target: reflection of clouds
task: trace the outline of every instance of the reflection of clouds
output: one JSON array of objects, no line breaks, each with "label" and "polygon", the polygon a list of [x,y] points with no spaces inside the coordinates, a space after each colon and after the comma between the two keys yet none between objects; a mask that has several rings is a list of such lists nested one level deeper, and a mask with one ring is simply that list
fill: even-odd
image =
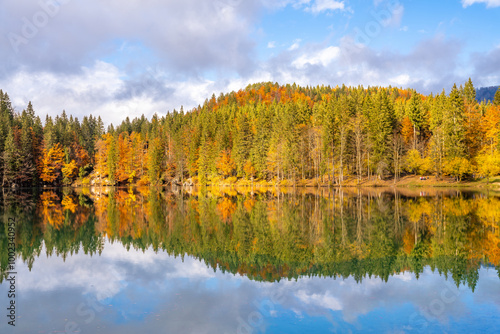
[{"label": "reflection of clouds", "polygon": [[414,279],[415,279],[415,275],[410,272],[404,272],[393,276],[394,279],[399,279],[403,281],[408,282]]},{"label": "reflection of clouds", "polygon": [[[19,289],[27,293],[34,291],[41,292],[51,292],[55,290],[68,289],[83,289],[82,293],[90,293],[96,295],[101,299],[108,298],[118,293],[122,284],[126,276],[126,269],[117,265],[109,265],[112,261],[103,257],[91,257],[85,254],[81,251],[77,254],[68,257],[64,260],[60,257],[44,257],[45,249],[43,249],[40,257],[35,260],[31,273],[27,267],[18,262],[19,274],[23,279],[19,281]],[[116,247],[116,245],[107,245],[111,248]]]},{"label": "reflection of clouds", "polygon": [[[23,316],[18,332],[64,330],[65,323],[72,320],[86,333],[95,333],[98,327],[105,327],[107,333],[236,333],[241,326],[247,326],[255,314],[260,313],[265,319],[258,329],[275,328],[287,321],[295,321],[296,332],[304,332],[301,324],[321,319],[317,332],[353,330],[365,330],[368,323],[376,327],[382,317],[388,322],[399,320],[395,328],[387,328],[394,332],[410,329],[412,312],[430,311],[438,300],[445,306],[437,314],[430,313],[432,325],[441,328],[465,319],[470,321],[480,315],[486,304],[500,309],[500,288],[497,271],[482,269],[475,294],[462,285],[459,289],[442,276],[426,268],[418,280],[413,273],[405,272],[390,277],[387,283],[378,278],[365,278],[358,284],[354,278],[340,279],[308,277],[271,283],[253,281],[243,276],[215,272],[200,261],[187,256],[177,258],[161,252],[134,250],[126,251],[120,243],[107,243],[101,256],[90,257],[82,252],[68,257],[65,262],[61,258],[40,256],[30,273],[24,264],[18,263],[19,272],[20,310]],[[0,294],[5,296],[6,284],[1,284]],[[8,332],[4,324],[0,323],[0,333]]]},{"label": "reflection of clouds", "polygon": [[28,293],[32,290],[47,292],[64,288],[83,288],[83,293],[95,295],[100,300],[114,296],[124,286],[131,276],[148,281],[153,275],[159,279],[184,278],[191,279],[210,278],[215,276],[213,271],[200,261],[190,257],[176,258],[162,252],[156,253],[151,249],[136,251],[124,251],[123,245],[117,242],[113,243],[106,242],[102,255],[91,257],[81,252],[68,257],[64,260],[59,257],[44,257],[45,249],[41,252],[41,256],[34,261],[33,273],[29,273],[26,267],[19,263],[20,273],[24,279],[19,282],[19,287]]},{"label": "reflection of clouds", "polygon": [[342,306],[340,301],[336,298],[330,295],[329,293],[325,294],[313,294],[309,295],[305,290],[299,290],[296,294],[297,298],[303,302],[307,304],[313,304],[334,311],[342,310]]},{"label": "reflection of clouds", "polygon": [[[411,304],[413,309],[428,312],[431,320],[446,323],[450,317],[459,317],[467,315],[471,311],[466,299],[473,294],[467,287],[462,286],[458,289],[450,280],[446,281],[444,277],[432,273],[431,269],[426,269],[418,281],[413,273],[407,272],[391,276],[387,283],[378,278],[365,278],[360,285],[351,277],[343,280],[336,280],[320,278],[304,278],[297,281],[290,281],[277,283],[274,289],[281,289],[285,300],[282,305],[297,312],[302,312],[312,316],[326,316],[332,311],[341,311],[343,321],[350,323],[356,323],[359,317],[368,315],[375,310],[382,308],[388,313],[395,312],[404,305]],[[486,270],[482,269],[479,285],[496,284],[497,288],[489,291],[499,291],[498,278],[491,275],[485,275]],[[495,302],[491,295],[485,294],[480,301],[482,303]]]}]

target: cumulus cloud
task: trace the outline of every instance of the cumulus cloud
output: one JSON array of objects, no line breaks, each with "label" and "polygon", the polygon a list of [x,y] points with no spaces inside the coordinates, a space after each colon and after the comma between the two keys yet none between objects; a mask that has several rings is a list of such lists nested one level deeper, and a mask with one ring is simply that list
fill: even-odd
[{"label": "cumulus cloud", "polygon": [[385,26],[399,27],[401,24],[402,19],[404,14],[404,6],[400,4],[399,4],[394,8],[393,8],[391,13],[391,17],[387,19],[382,21],[382,24]]},{"label": "cumulus cloud", "polygon": [[499,7],[500,5],[500,0],[462,0],[462,4],[464,8],[465,8],[477,3],[485,3],[487,8]]},{"label": "cumulus cloud", "polygon": [[329,11],[333,11],[337,10],[341,11],[345,10],[345,5],[343,1],[329,0],[316,0],[311,6],[306,9],[306,10],[311,12],[314,14],[318,14],[322,12]]},{"label": "cumulus cloud", "polygon": [[292,51],[298,49],[300,47],[301,39],[296,39],[296,41],[295,39],[293,43],[288,49],[288,51]]},{"label": "cumulus cloud", "polygon": [[346,7],[344,1],[332,0],[280,0],[276,1],[272,0],[261,0],[267,7],[272,8],[278,8],[285,7],[289,5],[296,9],[302,9],[307,12],[315,14],[319,14],[323,12],[336,11],[342,11],[346,10]]},{"label": "cumulus cloud", "polygon": [[475,53],[471,55],[471,59],[473,63],[475,70],[475,75],[480,78],[483,78],[484,82],[482,84],[489,86],[492,85],[497,85],[500,81],[500,46],[499,46],[487,52],[483,53]]},{"label": "cumulus cloud", "polygon": [[113,0],[100,1],[92,0],[84,2],[66,0],[58,6],[51,5],[57,0],[43,0],[39,2],[21,2],[13,0],[2,1],[2,12],[10,15],[2,15],[0,22],[0,30],[6,32],[6,38],[0,39],[0,56],[8,66],[4,66],[3,71],[15,70],[21,67],[35,70],[66,71],[72,70],[78,71],[82,65],[86,65],[97,57],[117,57],[116,40],[139,40],[173,71],[190,71],[194,72],[221,67],[243,72],[252,67],[252,52],[254,44],[249,34],[261,4],[250,0],[202,2],[196,0],[176,1],[151,0],[146,2],[137,0],[124,2]]},{"label": "cumulus cloud", "polygon": [[302,55],[298,58],[292,62],[292,65],[300,69],[301,69],[308,65],[318,65],[327,66],[334,60],[339,57],[340,53],[340,48],[333,46],[331,46],[324,49],[320,50],[316,52],[309,52]]},{"label": "cumulus cloud", "polygon": [[401,74],[396,77],[390,78],[389,81],[394,85],[395,85],[402,87],[407,87],[410,82],[410,76],[407,74]]},{"label": "cumulus cloud", "polygon": [[360,85],[369,86],[380,85],[385,86],[394,85],[414,88],[425,93],[436,92],[441,92],[443,88],[447,89],[455,83],[465,82],[466,78],[460,75],[460,64],[457,59],[462,49],[462,42],[439,35],[432,38],[423,40],[408,52],[387,49],[377,50],[355,42],[353,38],[344,37],[338,45],[327,46],[307,44],[293,52],[284,52],[271,58],[268,62],[260,64],[261,68],[260,72],[268,72],[272,82],[289,83],[295,82],[301,85]]}]

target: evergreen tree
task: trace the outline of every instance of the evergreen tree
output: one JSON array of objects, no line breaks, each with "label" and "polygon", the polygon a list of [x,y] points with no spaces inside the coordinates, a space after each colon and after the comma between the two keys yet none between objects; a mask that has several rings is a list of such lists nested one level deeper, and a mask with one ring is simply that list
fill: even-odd
[{"label": "evergreen tree", "polygon": [[[27,108],[23,111],[19,120],[21,124],[20,135],[20,145],[19,168],[17,175],[18,182],[25,186],[32,186],[37,181],[36,168],[36,162],[37,152],[36,145],[39,140],[38,135],[35,131],[35,120],[36,122],[35,114],[31,102],[29,102]],[[38,133],[41,130],[36,129]]]},{"label": "evergreen tree", "polygon": [[370,164],[379,177],[380,179],[389,166],[391,155],[389,143],[390,143],[390,137],[392,133],[395,120],[395,115],[393,105],[389,99],[386,91],[382,89],[374,96],[374,102],[371,102],[373,98],[368,97],[366,104],[365,111],[367,113],[369,134],[369,144],[371,153]]},{"label": "evergreen tree", "polygon": [[150,146],[148,152],[148,165],[147,163],[149,181],[152,185],[156,185],[160,183],[161,178],[163,154],[164,153],[161,138],[157,137],[150,141]]},{"label": "evergreen tree", "polygon": [[6,138],[5,145],[5,149],[3,153],[3,163],[4,167],[3,171],[2,186],[9,186],[17,182],[17,172],[19,169],[20,161],[19,150],[15,142],[14,135],[12,130],[10,128]]},{"label": "evergreen tree", "polygon": [[424,122],[424,116],[421,97],[416,91],[413,91],[412,95],[409,101],[407,114],[413,126],[413,149],[417,149],[417,137]]},{"label": "evergreen tree", "polygon": [[463,99],[460,95],[460,93],[455,84],[452,89],[445,107],[443,123],[443,128],[446,152],[449,158],[458,158],[463,157],[465,153],[464,134],[464,108]]},{"label": "evergreen tree", "polygon": [[[237,172],[239,176],[244,176],[244,171],[243,169],[248,158],[249,158],[252,142],[252,135],[250,130],[250,126],[247,114],[244,110],[238,116],[236,121],[236,125],[235,132],[233,136],[233,147],[232,154],[237,167]],[[248,108],[246,111],[248,112]]]},{"label": "evergreen tree", "polygon": [[465,102],[469,104],[475,104],[477,103],[476,98],[476,91],[473,85],[471,78],[469,78],[464,87],[464,92]]}]

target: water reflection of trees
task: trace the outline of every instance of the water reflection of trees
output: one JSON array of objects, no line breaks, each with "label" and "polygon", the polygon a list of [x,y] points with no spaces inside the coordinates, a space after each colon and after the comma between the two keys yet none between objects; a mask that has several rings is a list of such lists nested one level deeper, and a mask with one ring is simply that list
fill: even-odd
[{"label": "water reflection of trees", "polygon": [[[101,191],[80,190],[76,192],[65,190],[49,190],[36,194],[20,195],[4,194],[2,198],[3,227],[0,236],[0,247],[7,249],[7,217],[17,217],[17,254],[31,267],[34,261],[42,252],[63,257],[82,251],[86,254],[100,254],[106,238],[112,242],[120,242],[128,248],[143,250],[150,248],[177,256],[190,255],[203,260],[211,267],[230,272],[243,274],[257,280],[276,280],[307,275],[342,277],[353,276],[358,282],[367,276],[377,276],[386,281],[391,275],[405,271],[413,272],[418,276],[428,266],[444,275],[451,276],[457,285],[463,283],[474,288],[478,278],[478,270],[481,264],[494,266],[500,270],[500,201],[498,197],[467,193],[446,194],[437,192],[428,196],[418,196],[391,191],[374,191],[366,192],[356,189],[287,193],[271,191],[239,193],[234,190],[213,190],[188,193],[174,192],[159,188],[117,189],[107,188]],[[0,259],[2,272],[7,268],[7,252],[3,251]]]}]

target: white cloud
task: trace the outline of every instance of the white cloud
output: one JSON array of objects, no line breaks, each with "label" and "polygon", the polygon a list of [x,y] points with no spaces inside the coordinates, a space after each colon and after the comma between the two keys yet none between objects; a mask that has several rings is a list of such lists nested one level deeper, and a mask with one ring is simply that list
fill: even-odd
[{"label": "white cloud", "polygon": [[401,75],[389,79],[390,82],[399,86],[407,86],[410,82],[410,76],[407,74],[401,74]]},{"label": "white cloud", "polygon": [[[298,51],[281,53],[260,64],[258,74],[268,73],[269,81],[285,84],[294,82],[300,85],[333,85],[370,86],[407,85],[424,93],[441,92],[443,88],[448,89],[455,83],[465,82],[470,73],[465,78],[459,71],[461,65],[458,58],[461,53],[462,44],[459,40],[447,39],[443,36],[436,36],[432,38],[423,40],[407,53],[394,50],[376,50],[368,46],[357,44],[353,38],[346,37],[341,40],[340,44],[326,47],[311,44],[301,47]],[[493,58],[496,52],[487,58]],[[496,65],[496,61],[489,62]]]},{"label": "white cloud", "polygon": [[300,46],[301,39],[296,39],[293,43],[288,49],[288,51],[292,51],[298,49]]},{"label": "white cloud", "polygon": [[304,68],[307,65],[317,65],[328,66],[331,62],[339,57],[340,53],[340,48],[338,47],[331,46],[317,52],[313,52],[302,55],[298,58],[292,62],[292,65],[300,69]]},{"label": "white cloud", "polygon": [[310,12],[314,14],[318,14],[322,12],[339,10],[340,11],[346,10],[344,1],[332,0],[283,0],[279,1],[267,0],[261,0],[267,7],[275,9],[285,7],[289,5],[296,9],[300,9],[304,8],[305,12]]},{"label": "white cloud", "polygon": [[269,43],[268,41],[267,48],[275,48],[276,46],[276,42],[274,41],[270,41]]},{"label": "white cloud", "polygon": [[465,8],[474,4],[479,3],[485,3],[487,8],[499,7],[500,5],[500,0],[462,0],[462,4],[464,8]]},{"label": "white cloud", "polygon": [[313,5],[312,5],[305,10],[312,12],[314,14],[318,14],[325,11],[331,11],[338,10],[342,11],[345,10],[345,5],[343,1],[329,0],[316,0]]},{"label": "white cloud", "polygon": [[[84,3],[77,1],[66,1],[52,16],[37,2],[25,2],[13,0],[3,0],[2,5],[2,13],[9,13],[0,19],[0,29],[5,36],[14,34],[23,38],[23,42],[17,45],[18,52],[16,53],[9,38],[0,38],[0,59],[11,72],[21,67],[31,70],[41,70],[60,71],[77,70],[83,65],[89,65],[89,60],[123,56],[119,52],[121,41],[137,41],[155,57],[167,65],[171,71],[183,73],[218,68],[235,70],[239,72],[247,70],[253,62],[252,52],[255,45],[250,33],[263,5],[257,1],[205,1],[191,0],[177,1],[151,0],[147,1],[133,0],[125,2],[113,0],[102,1],[96,0],[89,0]],[[38,28],[32,24],[41,17],[49,17]],[[25,27],[31,25],[30,29]]]},{"label": "white cloud", "polygon": [[392,10],[391,17],[385,20],[381,23],[385,26],[389,26],[396,27],[400,26],[404,13],[404,6],[400,4],[399,4],[393,9]]}]

